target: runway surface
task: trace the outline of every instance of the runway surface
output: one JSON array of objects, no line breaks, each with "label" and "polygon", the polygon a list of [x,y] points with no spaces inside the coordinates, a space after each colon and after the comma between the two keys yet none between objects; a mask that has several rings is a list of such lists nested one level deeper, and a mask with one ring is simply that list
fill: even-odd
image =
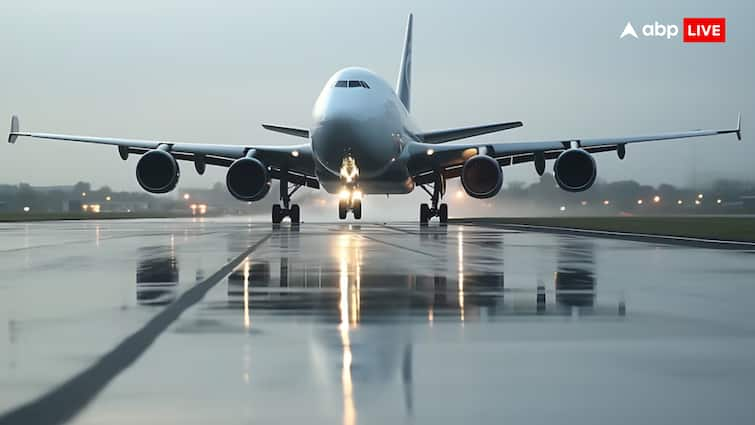
[{"label": "runway surface", "polygon": [[137,423],[262,423],[381,424],[386,423],[451,424],[472,420],[476,423],[754,423],[752,396],[755,391],[755,250],[715,249],[507,229],[466,224],[420,228],[416,223],[302,224],[297,230],[237,219],[0,223],[0,423],[132,424]]}]

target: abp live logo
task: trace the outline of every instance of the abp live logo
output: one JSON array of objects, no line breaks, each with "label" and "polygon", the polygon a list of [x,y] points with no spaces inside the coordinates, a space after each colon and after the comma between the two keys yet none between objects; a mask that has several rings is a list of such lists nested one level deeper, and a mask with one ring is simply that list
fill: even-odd
[{"label": "abp live logo", "polygon": [[724,43],[726,40],[726,18],[684,18],[683,23],[684,32],[683,35],[683,42],[688,43],[715,43],[713,42]]},{"label": "abp live logo", "polygon": [[[726,18],[684,18],[682,27],[683,29],[683,42],[688,43],[725,43],[726,39]],[[679,33],[679,27],[674,24],[664,24],[656,21],[652,24],[642,25],[640,33],[643,38],[662,38],[669,39],[676,38]],[[619,38],[622,39],[628,36],[638,39],[640,37],[631,22],[627,23]]]}]

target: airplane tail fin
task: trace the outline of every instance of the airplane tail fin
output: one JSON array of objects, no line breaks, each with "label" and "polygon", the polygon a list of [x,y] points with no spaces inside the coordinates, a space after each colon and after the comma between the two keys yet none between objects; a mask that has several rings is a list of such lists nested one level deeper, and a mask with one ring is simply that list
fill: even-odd
[{"label": "airplane tail fin", "polygon": [[413,16],[410,12],[406,29],[405,40],[396,88],[398,96],[408,111],[410,109],[411,76],[412,38]]}]

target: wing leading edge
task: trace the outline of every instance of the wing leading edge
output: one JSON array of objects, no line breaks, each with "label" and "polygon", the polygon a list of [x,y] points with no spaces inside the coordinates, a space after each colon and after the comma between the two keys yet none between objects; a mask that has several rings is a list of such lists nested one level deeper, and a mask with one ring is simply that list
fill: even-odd
[{"label": "wing leading edge", "polygon": [[663,133],[649,135],[602,138],[578,138],[544,141],[502,142],[496,143],[464,143],[438,146],[426,143],[412,143],[408,150],[411,171],[417,184],[423,184],[425,177],[440,169],[446,178],[458,177],[464,161],[477,153],[484,153],[496,159],[502,167],[532,161],[541,155],[546,159],[556,158],[560,153],[574,145],[592,153],[611,151],[618,151],[623,158],[626,144],[655,141],[674,140],[729,134],[735,134],[741,142],[741,114],[738,114],[737,127],[726,129],[710,129]]},{"label": "wing leading edge", "polygon": [[271,168],[273,178],[279,178],[281,170],[287,170],[289,174],[296,174],[291,181],[301,181],[309,187],[320,187],[314,175],[314,160],[310,144],[304,144],[285,146],[248,146],[174,142],[169,141],[128,139],[31,132],[20,131],[19,120],[14,114],[11,119],[11,126],[8,138],[8,143],[16,143],[18,137],[27,137],[40,139],[68,141],[103,145],[116,146],[122,159],[126,159],[130,153],[137,154],[142,154],[150,150],[163,146],[167,146],[167,150],[178,160],[198,162],[227,167],[231,165],[233,161],[248,155],[253,155]]}]

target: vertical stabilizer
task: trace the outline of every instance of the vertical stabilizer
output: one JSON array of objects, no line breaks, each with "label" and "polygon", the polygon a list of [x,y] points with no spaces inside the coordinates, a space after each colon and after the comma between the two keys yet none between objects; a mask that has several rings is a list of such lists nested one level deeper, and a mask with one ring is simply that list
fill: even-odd
[{"label": "vertical stabilizer", "polygon": [[410,109],[411,76],[412,48],[412,38],[413,16],[410,12],[408,19],[405,38],[405,42],[400,66],[396,88],[398,96],[408,111]]}]

